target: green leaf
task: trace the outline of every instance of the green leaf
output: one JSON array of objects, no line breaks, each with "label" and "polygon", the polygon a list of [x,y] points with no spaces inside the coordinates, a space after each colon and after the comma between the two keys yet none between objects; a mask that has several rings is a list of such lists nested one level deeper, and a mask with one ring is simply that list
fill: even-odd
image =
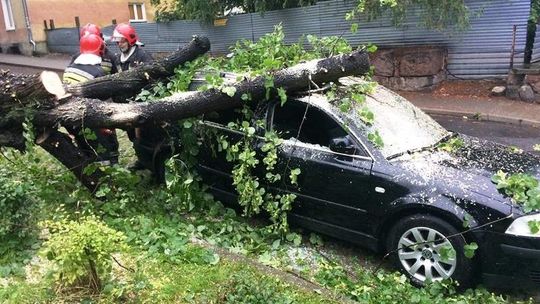
[{"label": "green leaf", "polygon": [[352,23],[350,29],[351,33],[356,33],[358,30],[358,23]]},{"label": "green leaf", "polygon": [[464,215],[463,223],[463,227],[466,228],[471,228],[471,223],[474,219],[471,215],[467,213],[467,214]]},{"label": "green leaf", "polygon": [[301,169],[299,168],[295,168],[290,171],[290,173],[289,177],[291,181],[291,184],[296,185],[298,184],[298,177],[301,173]]},{"label": "green leaf", "polygon": [[236,92],[236,88],[231,86],[227,86],[229,87],[223,87],[221,91],[231,97],[233,97],[234,96]]},{"label": "green leaf", "polygon": [[321,237],[318,235],[314,233],[310,233],[310,237],[309,240],[311,244],[316,245],[323,245],[323,241]]},{"label": "green leaf", "polygon": [[346,113],[350,111],[352,105],[350,100],[349,98],[345,98],[343,99],[342,99],[340,104],[339,107],[340,111],[344,113]]},{"label": "green leaf", "polygon": [[251,98],[250,94],[246,93],[243,93],[241,97],[241,98],[243,101],[247,101],[251,100]]},{"label": "green leaf", "polygon": [[380,148],[384,147],[384,144],[382,138],[378,132],[378,131],[373,132],[375,133],[369,133],[368,136],[368,140],[369,140],[376,146],[374,147]]},{"label": "green leaf", "polygon": [[192,127],[193,125],[194,124],[190,121],[184,121],[183,126],[184,128],[188,129]]},{"label": "green leaf", "polygon": [[455,259],[456,255],[456,252],[451,245],[447,245],[442,247],[441,247],[439,251],[440,258],[443,262],[447,262],[453,259]]},{"label": "green leaf", "polygon": [[540,221],[536,220],[532,220],[528,222],[528,225],[532,234],[538,234],[540,231]]},{"label": "green leaf", "polygon": [[378,47],[376,45],[372,44],[370,44],[369,46],[368,44],[367,51],[370,53],[375,53],[373,52],[377,51]]},{"label": "green leaf", "polygon": [[373,125],[374,121],[374,114],[366,107],[365,107],[358,111],[361,119],[365,124],[369,126]]},{"label": "green leaf", "polygon": [[287,100],[287,95],[285,89],[281,88],[278,88],[277,91],[278,91],[278,95],[280,98],[280,105],[283,106]]},{"label": "green leaf", "polygon": [[366,95],[362,93],[353,92],[351,95],[351,97],[355,102],[360,104],[364,103],[366,99]]},{"label": "green leaf", "polygon": [[81,131],[82,133],[82,134],[86,140],[96,140],[97,138],[97,136],[93,130],[89,128],[85,128]]},{"label": "green leaf", "polygon": [[478,247],[477,243],[473,242],[472,242],[469,244],[464,245],[464,253],[465,257],[469,258],[470,259],[474,257],[475,253],[475,252],[478,248]]},{"label": "green leaf", "polygon": [[111,190],[107,185],[103,185],[96,191],[95,196],[101,198],[107,196],[107,194],[111,192]]},{"label": "green leaf", "polygon": [[183,183],[186,185],[188,185],[192,183],[193,181],[193,177],[190,175],[188,175],[186,179],[185,179]]}]

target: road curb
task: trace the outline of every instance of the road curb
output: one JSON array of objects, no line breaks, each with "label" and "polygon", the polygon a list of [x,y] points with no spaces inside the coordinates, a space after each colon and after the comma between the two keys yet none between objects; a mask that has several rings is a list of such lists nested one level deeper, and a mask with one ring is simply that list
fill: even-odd
[{"label": "road curb", "polygon": [[475,119],[496,122],[507,123],[517,125],[522,125],[531,127],[540,128],[540,121],[525,119],[514,117],[502,116],[494,114],[484,113],[476,113],[464,111],[456,111],[444,109],[424,107],[420,107],[423,111],[429,114],[444,115],[451,116],[466,117],[471,119]]}]

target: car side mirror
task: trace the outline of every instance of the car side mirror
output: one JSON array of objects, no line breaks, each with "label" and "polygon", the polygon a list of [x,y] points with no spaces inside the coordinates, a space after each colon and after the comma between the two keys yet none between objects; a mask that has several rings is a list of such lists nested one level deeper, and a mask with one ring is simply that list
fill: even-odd
[{"label": "car side mirror", "polygon": [[355,145],[351,141],[348,136],[344,136],[344,137],[335,138],[330,141],[329,147],[331,151],[344,154],[353,155],[355,154],[356,150],[357,150]]}]

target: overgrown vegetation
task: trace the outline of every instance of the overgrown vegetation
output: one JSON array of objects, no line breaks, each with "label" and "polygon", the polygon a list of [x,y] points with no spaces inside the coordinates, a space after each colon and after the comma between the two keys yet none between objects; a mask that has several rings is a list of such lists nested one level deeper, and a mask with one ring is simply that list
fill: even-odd
[{"label": "overgrown vegetation", "polygon": [[[347,20],[354,21],[361,15],[370,22],[387,13],[391,16],[394,26],[401,26],[411,14],[419,14],[420,22],[419,26],[435,30],[453,30],[462,31],[468,29],[471,16],[482,12],[471,12],[464,0],[444,0],[440,1],[418,0],[399,1],[395,0],[357,0],[355,8],[345,16]],[[312,5],[321,1],[313,0],[291,0],[287,1],[265,0],[251,0],[247,1],[241,0],[235,0],[219,1],[218,3],[200,0],[152,0],[152,4],[156,6],[156,19],[160,21],[168,21],[186,19],[199,20],[207,24],[217,18],[236,13],[262,13],[273,10],[306,6]],[[353,31],[359,26],[354,22]]]},{"label": "overgrown vegetation", "polygon": [[[413,14],[418,14],[420,19],[420,26],[430,29],[441,31],[445,30],[456,31],[463,31],[469,28],[470,20],[472,13],[466,4],[464,0],[444,0],[440,1],[420,0],[396,1],[398,0],[359,0],[355,9],[346,15],[346,20],[354,20],[357,16],[362,15],[369,21],[375,20],[386,13],[389,13],[395,26],[399,26],[405,23],[407,17]],[[413,8],[419,8],[415,11]]]},{"label": "overgrown vegetation", "polygon": [[[128,162],[125,136],[122,143],[121,166],[108,167],[93,166],[87,170],[102,170],[107,176],[94,198],[78,183],[71,173],[43,151],[33,147],[25,155],[13,150],[4,150],[0,159],[1,202],[8,212],[3,212],[0,230],[7,241],[0,244],[0,302],[17,303],[63,302],[268,303],[341,303],[340,297],[326,293],[320,294],[287,282],[286,277],[271,276],[219,252],[216,247],[247,256],[267,265],[291,271],[307,280],[316,282],[342,295],[364,303],[402,302],[408,300],[412,303],[441,302],[502,303],[504,299],[482,289],[471,290],[458,295],[450,282],[436,283],[424,289],[416,289],[401,275],[382,270],[373,273],[363,265],[351,263],[349,272],[333,258],[317,252],[323,240],[313,233],[307,241],[300,233],[289,231],[285,215],[295,197],[268,193],[252,171],[257,161],[266,168],[265,183],[271,183],[282,179],[293,185],[302,173],[295,167],[286,172],[275,172],[276,149],[281,142],[278,134],[266,132],[262,160],[254,158],[250,142],[261,123],[251,119],[254,109],[249,96],[245,96],[246,105],[241,109],[243,120],[231,122],[230,126],[243,133],[237,141],[202,129],[198,119],[183,120],[171,127],[181,145],[168,163],[167,187],[153,187],[148,176],[131,174],[122,165]],[[298,43],[287,47],[280,27],[275,32],[264,37],[256,43],[246,41],[236,44],[231,60],[204,57],[177,69],[176,74],[167,84],[161,84],[140,94],[138,99],[149,100],[187,89],[197,70],[204,66],[206,84],[200,89],[217,88],[230,95],[231,89],[217,73],[223,70],[235,71],[243,76],[267,75],[267,88],[274,87],[270,71],[294,64],[299,61],[351,49],[341,38],[317,39],[313,37],[308,38],[314,46],[314,52],[305,51]],[[248,220],[213,199],[193,167],[204,141],[212,141],[215,151],[225,152],[234,167],[236,184],[244,214],[252,214],[265,209],[270,216],[270,224],[263,220]],[[357,89],[341,99],[344,110],[348,101],[362,103],[367,87]],[[374,118],[366,107],[362,114],[367,124]],[[280,100],[286,103],[287,96],[277,89]]]}]

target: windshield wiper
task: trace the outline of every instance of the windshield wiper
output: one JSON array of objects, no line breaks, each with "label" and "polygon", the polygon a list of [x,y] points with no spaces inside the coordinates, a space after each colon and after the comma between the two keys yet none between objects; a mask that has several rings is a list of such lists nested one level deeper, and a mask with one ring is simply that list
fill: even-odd
[{"label": "windshield wiper", "polygon": [[456,134],[458,133],[449,132],[449,133],[433,144],[428,146],[408,150],[394,154],[388,157],[387,156],[387,160],[390,160],[401,156],[407,154],[412,154],[432,149],[440,144],[440,143],[450,139],[458,135]]}]

